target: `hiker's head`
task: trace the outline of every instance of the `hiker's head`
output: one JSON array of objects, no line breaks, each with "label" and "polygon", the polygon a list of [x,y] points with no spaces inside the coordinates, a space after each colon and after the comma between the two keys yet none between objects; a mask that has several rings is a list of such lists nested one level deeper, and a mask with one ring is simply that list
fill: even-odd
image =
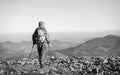
[{"label": "hiker's head", "polygon": [[38,25],[39,27],[43,28],[44,26],[44,22],[42,21],[40,21]]}]

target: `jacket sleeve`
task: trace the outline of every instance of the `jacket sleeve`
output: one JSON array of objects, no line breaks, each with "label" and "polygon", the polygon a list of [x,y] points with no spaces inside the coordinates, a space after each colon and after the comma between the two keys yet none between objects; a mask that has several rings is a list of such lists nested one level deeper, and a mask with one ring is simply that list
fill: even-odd
[{"label": "jacket sleeve", "polygon": [[47,42],[49,42],[49,35],[46,29],[44,29],[45,31],[45,37]]},{"label": "jacket sleeve", "polygon": [[33,45],[34,44],[36,44],[37,33],[37,29],[38,29],[37,27],[32,36]]}]

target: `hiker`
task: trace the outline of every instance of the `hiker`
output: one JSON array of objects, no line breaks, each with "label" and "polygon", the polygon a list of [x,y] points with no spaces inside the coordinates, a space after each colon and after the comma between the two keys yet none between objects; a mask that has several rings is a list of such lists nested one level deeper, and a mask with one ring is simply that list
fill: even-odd
[{"label": "hiker", "polygon": [[43,66],[42,63],[42,59],[45,53],[47,44],[49,45],[49,35],[47,31],[44,26],[44,22],[42,21],[40,21],[37,28],[35,30],[32,36],[33,45],[35,45],[36,43],[37,47],[37,48],[39,56],[39,63],[42,69]]}]

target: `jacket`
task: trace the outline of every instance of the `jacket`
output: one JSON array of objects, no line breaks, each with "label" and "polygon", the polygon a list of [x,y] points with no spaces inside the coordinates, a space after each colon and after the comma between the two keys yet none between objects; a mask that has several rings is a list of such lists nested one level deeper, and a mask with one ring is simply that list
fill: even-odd
[{"label": "jacket", "polygon": [[[38,39],[37,41],[38,37],[38,28],[36,28],[32,36],[32,38],[33,44],[37,44],[37,43]],[[48,44],[49,42],[49,35],[46,29],[44,28],[39,28],[44,31],[45,36],[45,40]]]}]

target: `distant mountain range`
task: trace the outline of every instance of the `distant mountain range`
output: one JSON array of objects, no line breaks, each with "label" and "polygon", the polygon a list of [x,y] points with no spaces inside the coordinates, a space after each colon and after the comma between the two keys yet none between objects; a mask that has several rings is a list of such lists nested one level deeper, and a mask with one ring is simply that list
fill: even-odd
[{"label": "distant mountain range", "polygon": [[56,52],[69,56],[120,56],[120,37],[113,35],[108,35],[108,36],[96,38],[89,40],[82,44],[78,45],[74,47],[69,48],[58,51],[56,51]]},{"label": "distant mountain range", "polygon": [[[32,42],[30,41],[23,41],[21,42],[0,42],[0,58],[5,58],[16,57],[14,58],[21,56],[28,56],[32,48]],[[53,40],[50,42],[50,46],[49,50],[52,51],[59,50],[63,49],[68,48],[75,45],[76,44],[68,43],[70,42],[65,42],[57,40]],[[34,46],[33,51],[33,55],[37,55],[37,50],[36,46]]]},{"label": "distant mountain range", "polygon": [[[50,46],[49,51],[47,51],[46,55],[51,56],[120,56],[120,38],[119,36],[111,35],[107,35],[109,36],[95,38],[87,41],[81,44],[75,44],[68,42],[67,42],[56,40],[51,41]],[[31,49],[32,45],[32,42],[30,41],[24,41],[20,42],[1,42],[0,45],[0,58],[13,58],[24,57],[28,56],[32,48]],[[37,51],[36,45],[33,50],[32,56],[35,57],[37,57],[38,56]]]}]

